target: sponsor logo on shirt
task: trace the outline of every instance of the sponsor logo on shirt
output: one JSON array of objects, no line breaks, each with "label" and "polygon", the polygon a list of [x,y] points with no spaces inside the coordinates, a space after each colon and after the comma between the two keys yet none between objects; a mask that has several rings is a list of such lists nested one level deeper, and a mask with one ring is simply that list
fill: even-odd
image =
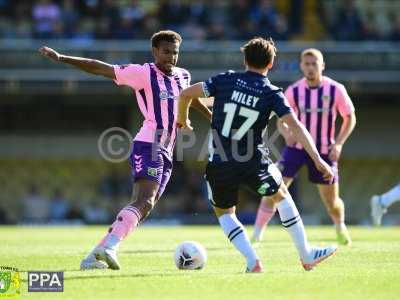
[{"label": "sponsor logo on shirt", "polygon": [[175,99],[173,100],[177,99],[178,96],[176,96],[172,93],[170,93],[166,90],[161,90],[159,94],[160,99],[162,100]]},{"label": "sponsor logo on shirt", "polygon": [[322,98],[323,101],[328,101],[332,98],[328,95],[323,95]]}]

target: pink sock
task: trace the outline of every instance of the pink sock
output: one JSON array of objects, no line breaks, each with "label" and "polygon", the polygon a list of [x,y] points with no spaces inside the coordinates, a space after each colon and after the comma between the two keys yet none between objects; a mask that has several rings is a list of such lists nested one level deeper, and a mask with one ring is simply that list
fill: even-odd
[{"label": "pink sock", "polygon": [[271,208],[267,207],[265,202],[263,201],[261,201],[257,213],[255,224],[258,227],[262,227],[265,225],[267,225],[275,213],[276,212],[276,208]]},{"label": "pink sock", "polygon": [[127,206],[121,210],[117,216],[116,219],[109,229],[108,234],[102,239],[98,245],[101,246],[113,247],[121,241],[126,238],[126,237],[138,224],[141,218],[141,214],[139,210],[135,207],[131,206]]}]

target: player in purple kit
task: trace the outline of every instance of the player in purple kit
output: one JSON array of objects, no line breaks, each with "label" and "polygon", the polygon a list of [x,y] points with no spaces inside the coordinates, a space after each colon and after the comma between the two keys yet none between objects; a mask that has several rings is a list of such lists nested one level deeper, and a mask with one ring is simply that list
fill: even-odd
[{"label": "player in purple kit", "polygon": [[[287,144],[282,154],[282,159],[279,163],[285,184],[289,186],[302,165],[306,165],[308,169],[309,180],[317,186],[321,197],[335,226],[339,243],[346,245],[351,245],[351,239],[345,224],[344,204],[339,195],[338,170],[338,163],[343,145],[355,127],[356,119],[353,104],[343,85],[322,74],[325,67],[323,56],[319,50],[312,48],[302,51],[300,59],[300,67],[305,77],[289,86],[285,93],[291,107],[295,112],[298,118],[310,133],[322,158],[335,170],[335,177],[332,183],[324,180],[321,173],[314,166],[310,158],[300,143],[296,142],[284,122],[278,121],[277,125],[279,130],[283,135]],[[272,200],[265,197],[261,201],[258,211],[252,241],[259,242],[262,238],[264,227],[272,217],[276,210]],[[335,140],[335,121],[338,112],[343,120],[340,131]]]},{"label": "player in purple kit", "polygon": [[[144,117],[143,126],[134,138],[130,162],[132,169],[133,185],[132,202],[121,210],[105,236],[81,262],[80,269],[101,269],[106,268],[121,269],[117,257],[118,244],[147,217],[162,194],[171,175],[172,169],[172,158],[176,135],[177,102],[180,91],[190,85],[191,75],[186,69],[176,67],[182,37],[174,31],[167,30],[155,33],[151,39],[154,63],[119,65],[113,65],[100,61],[92,59],[63,55],[48,47],[43,47],[38,50],[42,55],[58,62],[66,63],[89,73],[106,77],[114,80],[117,85],[126,85],[134,89],[140,111]],[[210,110],[195,98],[194,107],[207,118],[212,119]]]}]

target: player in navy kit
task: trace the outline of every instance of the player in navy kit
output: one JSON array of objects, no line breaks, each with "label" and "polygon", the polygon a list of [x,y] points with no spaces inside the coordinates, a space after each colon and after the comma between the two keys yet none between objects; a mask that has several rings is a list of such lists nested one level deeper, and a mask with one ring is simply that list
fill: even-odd
[{"label": "player in navy kit", "polygon": [[302,144],[325,179],[331,181],[334,175],[332,170],[320,157],[310,135],[293,113],[281,89],[271,84],[267,77],[268,70],[272,68],[276,50],[273,41],[260,38],[254,38],[244,45],[241,49],[245,57],[246,72],[235,72],[231,71],[212,77],[208,80],[191,86],[183,90],[180,96],[177,127],[192,129],[188,116],[188,110],[191,100],[200,97],[214,97],[213,115],[211,125],[212,139],[209,162],[206,169],[206,177],[209,193],[209,197],[222,229],[236,248],[247,260],[247,272],[263,272],[262,263],[251,245],[245,230],[235,214],[235,208],[238,201],[238,189],[242,186],[247,186],[261,196],[270,196],[276,204],[283,226],[288,230],[299,253],[304,269],[310,270],[318,263],[336,252],[336,246],[317,248],[309,245],[300,215],[282,179],[280,172],[268,158],[268,149],[262,144],[262,133],[268,122],[272,111],[290,127],[296,140]]}]

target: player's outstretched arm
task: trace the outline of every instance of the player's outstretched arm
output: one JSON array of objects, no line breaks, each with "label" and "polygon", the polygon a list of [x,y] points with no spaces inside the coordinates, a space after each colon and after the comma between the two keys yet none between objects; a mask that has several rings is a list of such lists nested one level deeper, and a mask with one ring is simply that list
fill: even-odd
[{"label": "player's outstretched arm", "polygon": [[64,55],[59,53],[53,49],[45,46],[39,49],[40,54],[54,61],[69,64],[79,69],[92,74],[96,75],[100,75],[112,79],[116,79],[113,65],[97,60],[88,58],[77,57]]},{"label": "player's outstretched arm", "polygon": [[185,128],[192,130],[193,130],[192,126],[190,125],[189,114],[189,108],[193,99],[204,97],[205,97],[202,85],[202,83],[197,83],[181,91],[179,98],[178,105],[179,103],[178,109],[177,126],[184,129]]},{"label": "player's outstretched arm", "polygon": [[298,121],[298,119],[292,114],[294,113],[286,114],[280,118],[283,122],[287,124],[289,128],[297,142],[301,143],[313,161],[317,169],[323,174],[323,178],[329,182],[333,180],[334,176],[333,172],[331,168],[320,156],[311,136],[307,130],[302,123]]}]

